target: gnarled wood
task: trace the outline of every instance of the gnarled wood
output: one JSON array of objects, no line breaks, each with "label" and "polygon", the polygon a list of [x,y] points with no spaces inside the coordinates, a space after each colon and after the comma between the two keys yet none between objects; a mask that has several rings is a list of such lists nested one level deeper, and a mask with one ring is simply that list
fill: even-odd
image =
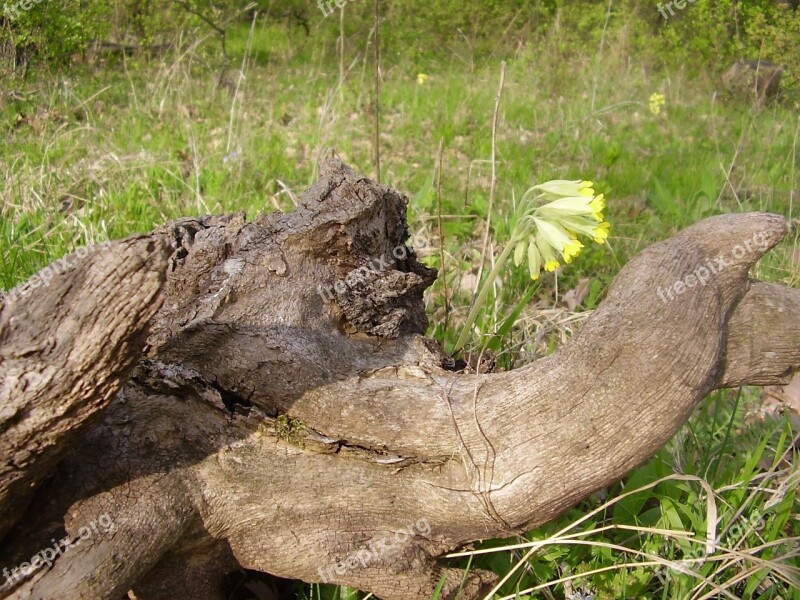
[{"label": "gnarled wood", "polygon": [[[443,567],[436,558],[470,541],[520,532],[547,521],[597,489],[616,481],[666,443],[708,391],[729,385],[780,383],[800,362],[800,290],[750,282],[747,270],[787,232],[783,218],[762,213],[713,217],[645,250],[627,265],[578,335],[552,356],[506,374],[453,373],[451,359],[423,335],[426,324],[420,296],[433,277],[406,246],[405,197],[358,176],[334,160],[292,214],[260,216],[250,223],[240,216],[183,220],[153,235],[172,237],[176,248],[166,282],[164,307],[154,319],[148,352],[113,403],[59,468],[60,480],[41,490],[19,530],[25,533],[27,556],[53,520],[63,518],[70,535],[105,513],[114,519],[115,532],[100,532],[6,592],[12,597],[114,597],[132,586],[140,598],[167,598],[180,588],[186,597],[221,598],[222,577],[236,565],[289,578],[342,583],[372,592],[386,600],[428,598],[444,575],[444,598],[453,597],[463,573]],[[495,578],[477,570],[465,583],[466,597],[477,597]],[[189,575],[203,572],[202,583]]]},{"label": "gnarled wood", "polygon": [[86,248],[62,259],[10,293],[0,301],[0,466],[0,539],[22,515],[31,493],[42,479],[49,474],[96,414],[106,407],[120,388],[129,370],[141,357],[151,319],[158,312],[169,253],[168,238],[161,236],[146,236],[112,243],[89,252]]}]

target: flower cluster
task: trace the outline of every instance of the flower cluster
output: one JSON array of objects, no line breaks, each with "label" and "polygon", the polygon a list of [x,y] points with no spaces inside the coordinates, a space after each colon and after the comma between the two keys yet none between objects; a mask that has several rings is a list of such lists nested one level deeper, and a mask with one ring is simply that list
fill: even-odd
[{"label": "flower cluster", "polygon": [[532,187],[523,197],[511,241],[514,248],[514,263],[518,266],[523,263],[527,254],[528,268],[532,279],[537,280],[541,270],[553,271],[560,266],[559,258],[568,264],[585,248],[577,236],[582,235],[593,239],[596,243],[603,244],[608,237],[610,224],[604,221],[602,212],[605,207],[604,194],[595,194],[592,182],[585,181],[554,180]]},{"label": "flower cluster", "polygon": [[578,236],[586,235],[602,245],[609,236],[609,223],[603,221],[604,199],[602,194],[595,194],[592,182],[582,181],[555,180],[531,187],[523,196],[515,216],[510,241],[504,248],[486,279],[482,284],[470,310],[464,325],[452,351],[456,352],[464,347],[479,313],[486,301],[495,281],[513,252],[515,265],[520,266],[527,255],[530,277],[537,280],[541,270],[552,271],[559,267],[559,257],[568,264],[584,247]]},{"label": "flower cluster", "polygon": [[659,115],[662,107],[665,103],[665,96],[660,93],[653,93],[649,99],[649,109],[651,113],[655,115]]}]

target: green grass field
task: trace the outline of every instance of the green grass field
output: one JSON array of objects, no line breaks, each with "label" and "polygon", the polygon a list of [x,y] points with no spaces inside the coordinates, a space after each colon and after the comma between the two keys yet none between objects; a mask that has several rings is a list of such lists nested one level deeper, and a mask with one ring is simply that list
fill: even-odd
[{"label": "green grass field", "polygon": [[[535,44],[508,53],[496,137],[497,192],[490,212],[492,122],[501,69],[500,58],[473,57],[467,49],[430,52],[420,60],[391,55],[383,65],[380,104],[381,181],[408,193],[411,243],[427,263],[441,269],[439,280],[426,296],[433,337],[452,345],[467,314],[481,270],[507,241],[514,203],[532,184],[551,179],[588,179],[606,196],[611,233],[607,246],[594,245],[560,273],[544,275],[532,298],[526,268],[504,271],[470,335],[468,348],[491,347],[505,369],[536,359],[565,342],[603,297],[611,280],[636,252],[709,215],[760,210],[778,213],[796,222],[800,214],[800,101],[792,93],[764,107],[723,93],[716,72],[692,74],[683,65],[634,56],[623,31],[604,37],[601,44],[563,51],[556,30]],[[345,39],[343,55],[286,29],[260,21],[232,32],[228,46],[234,60],[223,75],[201,50],[79,66],[67,73],[33,71],[25,80],[11,80],[0,96],[2,199],[0,217],[0,288],[7,290],[77,247],[150,230],[177,217],[212,213],[292,210],[294,198],[315,180],[320,159],[335,154],[366,175],[373,176],[374,70],[365,39]],[[490,568],[509,578],[496,597],[569,598],[800,598],[797,421],[761,410],[760,390],[744,389],[713,393],[668,447],[624,481],[521,539],[486,542],[480,548],[498,550],[450,559],[455,563]],[[754,278],[800,286],[800,250],[797,229],[753,271]],[[722,550],[703,555],[710,492],[720,520],[715,527]],[[297,587],[298,598],[356,598],[352,590],[313,585]],[[581,306],[569,308],[562,299],[582,282],[589,290]],[[652,93],[663,93],[665,101],[657,115],[648,107]],[[491,228],[487,254],[483,239],[488,219]]]}]

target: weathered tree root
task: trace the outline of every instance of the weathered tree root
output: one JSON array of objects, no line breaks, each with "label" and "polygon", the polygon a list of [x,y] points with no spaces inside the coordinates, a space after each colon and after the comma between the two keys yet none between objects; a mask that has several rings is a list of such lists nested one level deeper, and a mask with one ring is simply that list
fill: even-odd
[{"label": "weathered tree root", "polygon": [[82,252],[47,268],[29,282],[35,284],[20,286],[0,302],[0,430],[0,538],[22,517],[32,491],[76,442],[90,420],[106,407],[120,388],[127,374],[140,358],[150,322],[159,309],[169,253],[168,237],[153,235],[131,238],[114,244],[112,248]]},{"label": "weathered tree root", "polygon": [[[183,220],[151,235],[172,242],[162,309],[154,316],[140,312],[120,318],[125,332],[152,322],[147,352],[98,423],[90,423],[78,446],[39,490],[24,518],[9,502],[0,506],[18,525],[6,538],[1,564],[18,564],[49,543],[53,523],[62,520],[71,536],[104,514],[114,520],[114,531],[98,532],[6,591],[13,598],[116,598],[132,587],[140,598],[220,598],[223,575],[238,566],[290,578],[347,584],[389,600],[427,599],[444,575],[443,599],[455,596],[464,573],[442,566],[436,558],[471,541],[522,532],[551,519],[594,491],[619,479],[665,444],[709,391],[725,386],[782,384],[800,363],[800,290],[749,281],[748,269],[787,233],[780,216],[758,213],[712,217],[642,252],[627,265],[578,335],[552,356],[511,372],[483,375],[451,372],[451,360],[426,337],[422,293],[435,277],[406,247],[405,198],[332,161],[293,214],[260,216],[248,224],[243,216]],[[20,307],[0,307],[1,369],[44,369],[75,353],[65,343],[47,358],[18,340],[70,318],[54,309],[50,289],[29,300],[41,308],[28,333],[7,328]],[[463,598],[478,598],[496,578],[489,572],[472,571],[463,585]],[[88,407],[111,376],[89,371],[78,387]],[[36,482],[53,464],[34,455],[22,476]],[[19,437],[4,418],[4,444],[16,449]],[[109,331],[100,319],[92,334],[100,341]],[[32,400],[24,388],[14,388],[20,402]],[[14,463],[7,461],[0,485],[6,484]],[[38,395],[36,402],[58,402],[58,396]]]}]

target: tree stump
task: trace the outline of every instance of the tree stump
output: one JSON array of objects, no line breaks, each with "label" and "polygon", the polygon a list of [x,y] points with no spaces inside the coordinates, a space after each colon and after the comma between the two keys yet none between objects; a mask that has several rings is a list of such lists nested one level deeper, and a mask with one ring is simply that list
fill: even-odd
[{"label": "tree stump", "polygon": [[[642,251],[624,268],[580,332],[555,354],[514,371],[488,374],[455,372],[452,359],[424,334],[427,324],[421,295],[436,277],[407,246],[406,196],[360,176],[338,161],[329,161],[294,213],[262,215],[248,222],[243,214],[180,220],[150,234],[108,244],[54,277],[52,284],[22,298],[13,293],[0,304],[0,387],[3,460],[0,473],[1,566],[9,565],[0,598],[120,598],[131,588],[139,599],[186,598],[220,599],[224,575],[241,567],[304,581],[346,584],[388,600],[425,600],[444,577],[443,598],[453,598],[464,576],[437,559],[475,540],[519,534],[551,519],[647,460],[674,435],[701,399],[715,388],[785,383],[800,363],[800,290],[749,280],[748,269],[787,233],[781,216],[757,213],[712,217]],[[463,585],[463,598],[478,598],[496,579],[492,573],[472,570]]]}]

